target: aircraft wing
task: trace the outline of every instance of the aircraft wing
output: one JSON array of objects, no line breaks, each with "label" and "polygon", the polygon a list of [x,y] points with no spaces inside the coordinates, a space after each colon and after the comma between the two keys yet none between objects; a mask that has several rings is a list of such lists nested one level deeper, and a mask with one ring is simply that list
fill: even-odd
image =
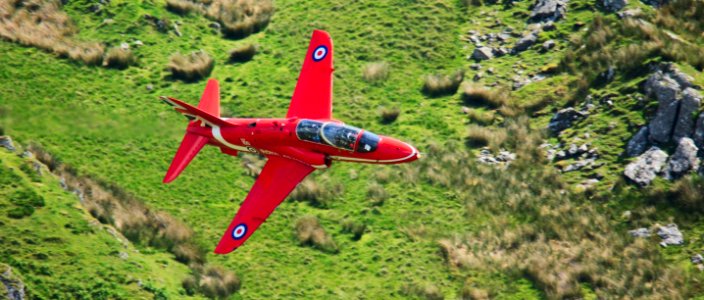
[{"label": "aircraft wing", "polygon": [[297,185],[301,181],[315,169],[293,160],[271,155],[236,215],[221,239],[214,252],[218,254],[227,254],[243,244]]},{"label": "aircraft wing", "polygon": [[298,81],[294,91],[287,115],[288,118],[293,117],[319,119],[332,119],[332,83],[333,61],[333,48],[332,41],[329,34],[326,31],[314,30]]}]

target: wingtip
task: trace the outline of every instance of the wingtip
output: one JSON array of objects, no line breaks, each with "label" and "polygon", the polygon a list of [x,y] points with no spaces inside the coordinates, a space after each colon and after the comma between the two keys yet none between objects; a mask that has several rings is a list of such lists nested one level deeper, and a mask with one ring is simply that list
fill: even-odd
[{"label": "wingtip", "polygon": [[214,250],[213,252],[216,254],[220,254],[221,255],[227,254],[233,252],[237,247],[231,249],[227,248],[222,245],[218,245]]}]

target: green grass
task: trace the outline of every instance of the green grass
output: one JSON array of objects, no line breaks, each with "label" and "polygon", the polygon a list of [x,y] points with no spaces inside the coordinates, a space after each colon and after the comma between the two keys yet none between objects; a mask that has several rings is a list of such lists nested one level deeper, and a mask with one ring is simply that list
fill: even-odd
[{"label": "green grass", "polygon": [[[253,183],[239,161],[212,148],[205,148],[175,183],[166,186],[160,182],[184,132],[186,121],[156,99],[163,94],[195,104],[206,82],[188,83],[172,79],[166,67],[172,53],[203,50],[216,60],[211,76],[220,80],[224,114],[239,117],[284,117],[313,28],[329,31],[335,44],[334,117],[352,125],[408,141],[427,154],[437,143],[460,153],[468,119],[461,112],[460,93],[431,99],[421,93],[424,75],[466,70],[465,81],[475,76],[466,58],[475,48],[459,38],[472,28],[482,33],[501,31],[490,26],[496,18],[520,32],[525,31],[529,0],[508,8],[498,5],[465,8],[457,1],[281,1],[276,1],[276,11],[267,29],[241,40],[228,40],[207,26],[212,22],[199,15],[182,16],[166,11],[164,1],[113,1],[99,14],[87,13],[90,1],[70,1],[64,8],[79,28],[80,40],[104,42],[111,46],[140,39],[145,45],[131,48],[138,62],[124,70],[89,67],[35,49],[0,41],[0,121],[6,133],[24,144],[34,141],[82,174],[119,186],[157,210],[165,211],[188,224],[196,234],[196,243],[212,250]],[[493,210],[476,204],[483,202],[462,188],[437,186],[423,177],[413,182],[405,172],[418,172],[418,166],[375,166],[339,163],[325,172],[325,183],[344,187],[344,192],[329,199],[323,209],[301,201],[285,201],[242,248],[226,256],[207,255],[209,262],[236,272],[243,286],[232,298],[407,298],[403,288],[410,283],[435,286],[448,299],[458,298],[467,286],[489,290],[496,299],[529,299],[546,297],[545,292],[525,275],[493,270],[449,267],[436,241],[457,235],[476,235],[490,227],[497,231],[530,225],[533,216],[521,211],[499,210],[509,222],[496,229]],[[59,188],[57,179],[43,175],[38,182],[20,167],[25,161],[0,149],[3,166],[20,186],[0,189],[0,195],[8,195],[19,189],[31,189],[44,198],[45,207],[35,207],[32,215],[18,220],[4,217],[11,204],[3,199],[0,218],[3,243],[17,247],[0,247],[9,264],[18,269],[32,294],[53,299],[52,293],[101,291],[108,298],[151,297],[159,289],[171,298],[182,298],[181,280],[191,272],[163,250],[128,246],[129,260],[123,261],[114,253],[123,247],[84,212],[75,197]],[[606,195],[615,187],[616,196],[591,203],[576,196],[574,201],[616,219],[624,211],[644,208],[637,193],[619,179],[625,162],[619,155],[629,137],[647,118],[635,105],[633,89],[641,78],[618,77],[614,83],[592,90],[595,98],[614,93],[614,108],[600,107],[598,112],[561,136],[566,142],[587,132],[596,132],[588,141],[598,148],[605,165],[593,171],[562,174],[560,178],[570,186],[597,172],[605,177],[598,191]],[[496,75],[486,75],[478,83],[509,85],[518,65],[526,77],[560,61],[571,46],[567,40],[585,33],[574,29],[574,23],[589,24],[595,13],[591,1],[571,1],[566,19],[556,23],[557,30],[542,33],[534,47],[516,56],[510,55],[482,62],[482,72],[493,66]],[[510,94],[510,102],[530,109],[532,128],[545,128],[553,110],[566,106],[574,92],[566,83],[576,80],[576,74],[560,73],[543,81],[532,83]],[[335,255],[299,245],[295,232],[295,222],[303,215],[314,215],[341,250]],[[687,238],[691,231],[692,243],[682,248],[672,247],[662,252],[664,258],[688,270],[687,256],[703,242],[696,237],[703,229],[683,212],[665,208],[651,218],[664,223],[671,215],[684,219]],[[371,84],[363,79],[360,70],[370,62],[387,61],[391,70],[387,80]],[[182,36],[159,32],[142,17],[147,14],[181,23]],[[257,44],[258,52],[250,62],[228,64],[230,50],[242,44]],[[381,183],[389,197],[380,206],[368,198],[367,190],[384,171],[393,175]],[[384,107],[398,107],[401,113],[395,122],[383,125],[377,112]],[[367,225],[359,241],[344,227],[349,220]],[[26,237],[60,237],[61,244],[28,242]],[[555,39],[558,45],[546,54],[537,50],[546,39]],[[704,77],[693,68],[682,67],[700,83]],[[587,298],[596,296],[585,283],[580,288]],[[41,274],[46,270],[67,275],[64,279]],[[634,224],[614,226],[622,234]],[[137,279],[154,288],[138,288]],[[101,25],[107,17],[115,23]]]}]

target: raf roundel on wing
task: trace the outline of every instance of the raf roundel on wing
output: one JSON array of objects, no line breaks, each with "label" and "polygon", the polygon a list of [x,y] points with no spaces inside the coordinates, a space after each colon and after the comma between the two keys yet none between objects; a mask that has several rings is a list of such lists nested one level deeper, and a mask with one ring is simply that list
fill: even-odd
[{"label": "raf roundel on wing", "polygon": [[326,57],[328,52],[328,48],[326,46],[322,45],[320,46],[319,46],[314,50],[312,55],[312,59],[316,62],[320,61]]},{"label": "raf roundel on wing", "polygon": [[247,230],[247,226],[244,224],[240,224],[233,229],[232,233],[232,237],[237,240],[238,239],[242,238],[246,234]]}]

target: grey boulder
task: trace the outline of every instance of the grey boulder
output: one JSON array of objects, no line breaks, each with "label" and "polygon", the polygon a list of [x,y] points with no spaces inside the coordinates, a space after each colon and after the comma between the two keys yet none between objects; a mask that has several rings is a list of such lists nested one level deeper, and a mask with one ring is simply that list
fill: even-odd
[{"label": "grey boulder", "polygon": [[586,114],[578,111],[571,107],[570,108],[566,108],[559,111],[552,117],[549,123],[548,128],[552,133],[558,133],[572,126],[573,122],[574,122],[585,117]]},{"label": "grey boulder", "polygon": [[525,34],[522,38],[517,41],[513,48],[513,52],[516,53],[521,52],[526,50],[537,42],[537,37],[534,33]]},{"label": "grey boulder", "polygon": [[695,114],[699,109],[702,98],[698,91],[692,88],[686,88],[682,93],[682,98],[680,101],[679,109],[673,135],[673,138],[676,142],[682,138],[692,136],[695,125]]},{"label": "grey boulder", "polygon": [[643,126],[629,141],[626,148],[626,155],[630,157],[634,157],[639,155],[643,153],[648,148],[649,144],[648,138],[649,134],[649,130],[648,126]]},{"label": "grey boulder", "polygon": [[701,113],[698,118],[697,118],[694,132],[692,137],[695,144],[698,148],[702,148],[704,145],[704,113]]},{"label": "grey boulder", "polygon": [[661,173],[667,161],[668,154],[656,147],[651,147],[650,149],[641,155],[633,162],[627,165],[624,172],[624,176],[635,183],[642,187],[648,185],[656,178],[657,174]]},{"label": "grey boulder", "polygon": [[619,11],[624,8],[627,4],[627,0],[602,0],[602,5],[607,11],[614,12]]},{"label": "grey boulder", "polygon": [[669,245],[680,245],[684,243],[683,235],[678,228],[676,224],[672,223],[664,226],[660,226],[658,232],[657,231],[658,236],[662,239],[661,246],[665,247]]},{"label": "grey boulder", "polygon": [[488,47],[479,47],[474,50],[474,51],[472,55],[472,58],[478,61],[487,60],[493,58],[493,56],[492,49]]},{"label": "grey boulder", "polygon": [[537,0],[532,9],[529,20],[533,22],[555,21],[564,17],[566,13],[566,1],[554,0]]},{"label": "grey boulder", "polygon": [[644,227],[640,228],[628,231],[629,234],[634,237],[639,238],[646,238],[650,236],[650,230],[647,228]]},{"label": "grey boulder", "polygon": [[697,156],[698,149],[691,138],[681,138],[674,154],[670,158],[665,171],[665,177],[670,180],[675,179],[680,177],[690,170],[696,169],[699,163]]}]

